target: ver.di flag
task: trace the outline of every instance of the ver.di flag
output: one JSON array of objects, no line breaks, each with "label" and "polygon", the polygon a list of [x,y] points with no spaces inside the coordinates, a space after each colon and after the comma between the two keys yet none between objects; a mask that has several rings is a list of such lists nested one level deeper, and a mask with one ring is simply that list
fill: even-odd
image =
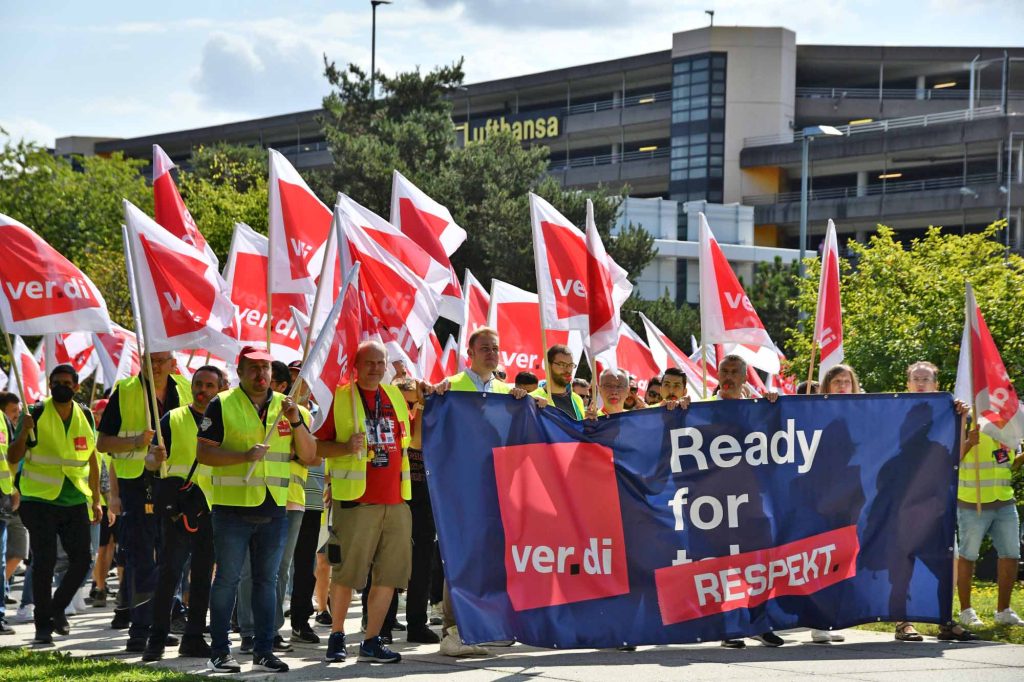
[{"label": "ver.di flag", "polygon": [[620,322],[618,339],[614,346],[595,356],[597,364],[598,378],[603,370],[607,368],[623,370],[635,377],[640,390],[646,392],[650,378],[662,374],[664,367],[658,365],[650,348],[625,322]]},{"label": "ver.di flag", "polygon": [[820,349],[819,374],[819,382],[823,382],[826,371],[843,362],[844,357],[841,301],[840,303],[839,261],[836,232],[834,222],[829,219],[823,248],[816,317],[813,341]]},{"label": "ver.di flag", "polygon": [[588,311],[589,331],[589,341],[588,352],[596,355],[614,346],[619,337],[620,317],[621,306],[631,295],[633,288],[628,279],[628,273],[616,263],[606,252],[594,219],[594,210],[592,201],[587,198],[586,227]]},{"label": "ver.di flag", "polygon": [[[31,405],[43,399],[47,393],[47,381],[46,376],[32,352],[28,348],[21,336],[14,335],[12,340],[14,357],[11,364],[17,363],[17,368],[24,390],[24,394],[16,380],[11,382],[11,391],[18,395],[26,406]],[[17,376],[12,370],[12,375]]]},{"label": "ver.di flag", "polygon": [[488,324],[488,312],[490,305],[490,297],[488,292],[470,271],[466,269],[462,288],[464,297],[464,311],[463,316],[464,322],[460,325],[458,341],[458,350],[459,366],[463,369],[469,365],[467,342],[469,336],[477,329]]},{"label": "ver.di flag", "polygon": [[201,233],[186,206],[170,173],[175,164],[159,145],[153,144],[153,175],[154,215],[156,222],[177,237],[204,253],[209,261],[216,268],[220,268],[216,255]]},{"label": "ver.di flag", "polygon": [[[702,369],[698,361],[694,361],[675,345],[670,338],[642,313],[638,313],[644,325],[649,347],[658,366],[664,368],[675,366],[683,370],[687,377],[688,390],[692,397],[702,397],[703,393],[704,378]],[[715,375],[708,366],[708,373],[706,378],[708,395],[710,395],[718,385]]]}]

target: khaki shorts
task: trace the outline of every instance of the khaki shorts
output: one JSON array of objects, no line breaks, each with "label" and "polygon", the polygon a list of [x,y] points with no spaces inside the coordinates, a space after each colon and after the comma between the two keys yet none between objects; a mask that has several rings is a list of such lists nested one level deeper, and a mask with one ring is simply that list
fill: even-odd
[{"label": "khaki shorts", "polygon": [[361,505],[344,509],[336,500],[333,504],[333,531],[341,550],[341,563],[331,566],[331,583],[343,585],[359,591],[365,587],[372,567],[372,584],[378,586],[405,589],[411,573],[412,545],[412,526],[411,513],[407,504],[403,503],[391,505]]}]

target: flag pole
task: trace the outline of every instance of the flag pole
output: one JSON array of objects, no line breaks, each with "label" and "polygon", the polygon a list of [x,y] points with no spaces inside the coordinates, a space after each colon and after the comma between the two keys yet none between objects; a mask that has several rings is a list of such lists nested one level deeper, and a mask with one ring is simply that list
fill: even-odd
[{"label": "flag pole", "polygon": [[[130,253],[128,229],[126,225],[122,225],[122,232],[124,252],[129,279],[129,291],[134,323],[134,330],[136,338],[137,350],[140,356],[140,362],[144,362],[141,317],[140,307],[137,300],[137,280],[133,263]],[[146,424],[150,423],[151,416],[149,403],[143,395],[144,416]],[[140,380],[144,370],[144,364],[140,369]]]},{"label": "flag pole", "polygon": [[707,350],[705,344],[702,329],[701,344],[701,356],[702,378],[702,399],[707,400]]},{"label": "flag pole", "polygon": [[21,399],[22,412],[28,414],[28,408],[27,397],[25,391],[18,360],[15,355],[10,336],[0,320],[0,328],[2,328],[5,340],[11,359],[11,365],[19,391]]},{"label": "flag pole", "polygon": [[308,328],[302,354],[302,361],[305,362],[311,345],[311,342],[316,323],[316,318],[324,288],[323,285],[329,267],[333,267],[333,263],[329,263],[332,245],[337,243],[337,233],[335,229],[331,229],[329,233],[319,279],[317,285],[312,308],[310,315]]},{"label": "flag pole", "polygon": [[811,383],[813,375],[817,345],[816,343],[812,341],[809,372],[806,387],[805,394],[809,395],[811,392]]},{"label": "flag pole", "polygon": [[[967,290],[970,294],[971,303],[970,310],[965,312],[969,362],[970,368],[969,375],[970,379],[973,423],[974,428],[979,428],[979,416],[977,404],[977,393],[974,383],[974,366],[975,360],[974,356],[973,329],[978,312],[978,307],[973,295],[973,289],[968,281]],[[975,475],[976,512],[979,517],[982,511],[980,499],[981,495],[980,472],[980,443],[971,448],[975,459]]]}]

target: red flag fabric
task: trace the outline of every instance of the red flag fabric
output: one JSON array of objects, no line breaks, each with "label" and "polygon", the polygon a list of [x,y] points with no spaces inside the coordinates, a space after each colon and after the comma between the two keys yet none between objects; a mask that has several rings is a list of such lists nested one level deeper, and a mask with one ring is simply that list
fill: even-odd
[{"label": "red flag fabric", "polygon": [[982,431],[1002,443],[1016,448],[1024,437],[1024,410],[982,314],[977,305],[972,285],[966,285],[965,326],[962,338],[955,391],[955,396],[976,408],[975,418]]},{"label": "red flag fabric", "polygon": [[603,370],[608,368],[624,370],[636,378],[639,389],[645,392],[650,378],[661,374],[665,369],[656,362],[654,354],[646,343],[625,322],[620,322],[618,339],[615,345],[596,355],[598,378]]},{"label": "red flag fabric", "polygon": [[111,323],[102,294],[85,274],[28,227],[8,216],[0,214],[0,323],[9,334],[37,335],[61,333],[72,331],[110,331]]},{"label": "red flag fabric", "polygon": [[535,194],[529,194],[538,293],[541,307],[542,322],[547,328],[564,330],[575,329],[589,333],[589,307],[587,286],[588,260],[587,249],[583,233],[549,203]]},{"label": "red flag fabric", "polygon": [[589,342],[588,351],[597,355],[613,346],[620,337],[620,308],[631,294],[633,288],[628,279],[628,273],[616,263],[606,252],[595,222],[592,200],[587,199],[586,229],[588,314],[589,330]]},{"label": "red flag fabric", "polygon": [[764,346],[775,349],[775,345],[768,334],[711,231],[705,216],[701,212],[699,234],[700,310],[702,342],[708,345],[715,343],[737,343]]},{"label": "red flag fabric", "polygon": [[118,381],[138,374],[141,366],[135,334],[119,325],[114,324],[111,333],[93,333],[93,340],[103,377],[104,386],[111,387]]},{"label": "red flag fabric", "polygon": [[[681,350],[656,326],[643,313],[639,313],[644,325],[648,343],[657,365],[666,368],[672,366],[678,367],[683,370],[687,377],[689,391],[692,398],[701,397],[703,386],[703,372],[701,366],[696,362],[692,360]],[[707,390],[709,396],[719,384],[709,365],[707,376]]]},{"label": "red flag fabric", "polygon": [[217,257],[199,230],[193,218],[184,203],[170,172],[176,165],[158,144],[153,144],[153,169],[154,215],[156,222],[177,237],[204,253],[214,267],[219,267]]},{"label": "red flag fabric", "polygon": [[746,361],[748,365],[764,371],[770,375],[780,372],[780,355],[776,348],[744,344],[716,344],[716,349],[721,348],[721,358],[728,354],[738,355]]},{"label": "red flag fabric", "polygon": [[443,377],[452,376],[458,372],[458,345],[454,335],[449,335],[441,355],[440,364]]},{"label": "red flag fabric", "polygon": [[332,212],[312,191],[295,169],[281,153],[269,149],[269,220],[268,225],[270,281],[269,285],[271,292],[314,294],[327,249],[327,243],[332,221]]},{"label": "red flag fabric", "polygon": [[466,239],[466,232],[454,220],[447,208],[432,199],[396,170],[394,169],[392,191],[390,222],[419,246],[435,261],[447,269],[448,277],[439,306],[440,315],[460,324],[464,323],[463,312],[462,289],[455,271],[450,262],[450,257]]},{"label": "red flag fabric", "polygon": [[[237,308],[236,315],[240,342],[244,345],[262,345],[266,343],[267,333],[267,304],[266,287],[268,268],[268,239],[241,223],[236,223],[224,273],[231,300]],[[291,305],[304,311],[306,307],[306,296],[294,293],[280,293],[272,296],[273,316],[271,342],[271,354],[277,359],[287,363],[301,358],[302,350],[300,337],[290,310]]]},{"label": "red flag fabric", "polygon": [[821,272],[819,284],[817,308],[813,341],[820,349],[819,374],[819,382],[823,382],[826,372],[835,365],[842,363],[844,356],[841,302],[840,297],[839,262],[836,232],[834,222],[830,219],[828,223],[826,237],[823,248]]},{"label": "red flag fabric", "polygon": [[460,365],[463,369],[468,366],[467,341],[470,334],[480,327],[487,325],[490,302],[490,297],[488,292],[467,268],[465,272],[463,285],[464,305],[463,317],[465,321],[460,326],[458,344],[458,356]]},{"label": "red flag fabric", "polygon": [[93,374],[97,369],[99,364],[90,333],[84,332],[71,332],[64,334],[51,334],[45,335],[40,345],[44,350],[45,362],[40,364],[45,375],[53,367],[60,364],[70,364],[78,374],[80,382]]},{"label": "red flag fabric", "polygon": [[442,357],[444,352],[436,335],[432,330],[420,352],[416,369],[417,377],[433,385],[440,382],[448,375],[442,363]]},{"label": "red flag fabric", "polygon": [[170,351],[193,347],[205,349],[223,357],[236,357],[239,347],[235,322],[235,310],[226,284],[217,271],[196,248],[175,237],[125,199],[124,204],[129,250],[139,290],[133,292],[141,309],[145,305],[143,333],[148,352]]},{"label": "red flag fabric", "polygon": [[316,340],[313,344],[300,371],[299,378],[304,380],[320,408],[314,419],[311,431],[317,431],[331,413],[335,390],[338,386],[352,378],[356,350],[363,336],[362,303],[360,299],[360,263],[354,263],[351,268]]},{"label": "red flag fabric", "polygon": [[[24,391],[24,395],[16,380],[11,381],[10,391],[19,396],[26,407],[43,399],[46,394],[47,380],[45,374],[37,361],[20,336],[15,335],[12,342],[14,356],[12,363],[16,362]],[[13,369],[11,373],[15,377]]]}]

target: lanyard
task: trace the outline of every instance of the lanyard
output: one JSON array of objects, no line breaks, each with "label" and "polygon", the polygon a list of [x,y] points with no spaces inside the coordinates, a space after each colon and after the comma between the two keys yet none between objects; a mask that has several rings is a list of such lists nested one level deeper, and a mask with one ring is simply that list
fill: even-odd
[{"label": "lanyard", "polygon": [[[381,419],[382,409],[381,389],[378,387],[375,394],[375,408],[372,419],[376,424]],[[365,414],[369,417],[370,413],[369,407],[364,393],[361,388],[358,392],[363,405]]]}]

